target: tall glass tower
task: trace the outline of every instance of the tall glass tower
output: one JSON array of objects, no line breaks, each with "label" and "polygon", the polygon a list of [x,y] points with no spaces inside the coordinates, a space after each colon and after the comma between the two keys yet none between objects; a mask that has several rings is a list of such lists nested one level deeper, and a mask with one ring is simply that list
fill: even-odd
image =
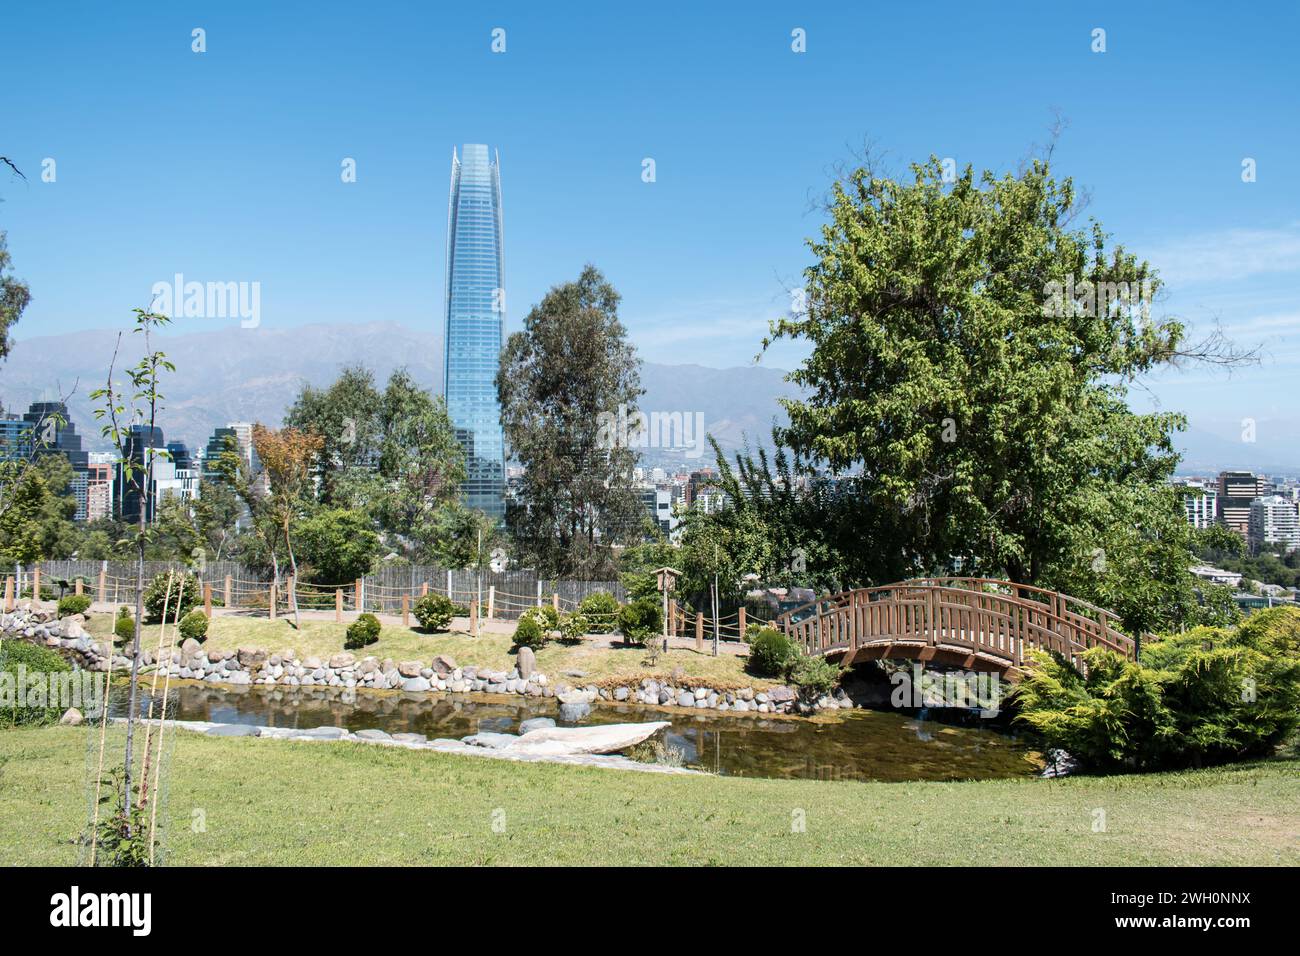
[{"label": "tall glass tower", "polygon": [[462,491],[466,504],[499,520],[504,517],[504,445],[495,380],[502,346],[505,305],[502,262],[502,219],[499,156],[490,156],[487,145],[465,144],[461,159],[453,149],[448,219],[444,356],[444,392],[451,421],[466,454],[466,481]]}]

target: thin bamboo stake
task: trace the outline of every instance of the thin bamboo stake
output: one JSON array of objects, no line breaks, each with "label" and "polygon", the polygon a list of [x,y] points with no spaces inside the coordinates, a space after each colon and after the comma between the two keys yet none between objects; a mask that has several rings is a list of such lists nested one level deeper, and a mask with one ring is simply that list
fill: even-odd
[{"label": "thin bamboo stake", "polygon": [[106,745],[106,728],[108,716],[109,689],[113,657],[112,639],[109,642],[108,667],[105,672],[100,741],[97,767],[95,799],[93,811],[91,848],[90,853],[90,867],[95,866],[98,833],[99,811],[103,778],[103,768]]},{"label": "thin bamboo stake", "polygon": [[[148,772],[150,764],[150,745],[152,734],[152,717],[157,685],[157,657],[152,677],[148,715],[146,725],[141,778],[139,790],[138,806],[143,809],[148,795]],[[173,582],[173,572],[169,570],[164,602],[158,649],[160,656],[167,625],[167,614]],[[180,598],[178,594],[177,610],[179,610]]]},{"label": "thin bamboo stake", "polygon": [[158,755],[154,765],[155,776],[153,791],[154,797],[150,810],[149,861],[151,866],[154,864],[154,855],[156,836],[156,823],[163,750],[163,744],[170,680],[171,660],[178,628],[180,605],[178,601],[173,628],[167,650],[168,667],[164,678],[162,702],[159,720],[158,740]]}]

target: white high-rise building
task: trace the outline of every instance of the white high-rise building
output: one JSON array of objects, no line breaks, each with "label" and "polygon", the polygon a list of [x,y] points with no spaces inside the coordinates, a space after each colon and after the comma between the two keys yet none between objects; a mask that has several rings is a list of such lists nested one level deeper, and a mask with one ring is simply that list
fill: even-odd
[{"label": "white high-rise building", "polygon": [[1284,544],[1288,552],[1300,550],[1300,513],[1295,502],[1278,495],[1257,498],[1251,503],[1248,540],[1252,550],[1258,550],[1278,544]]},{"label": "white high-rise building", "polygon": [[1216,484],[1194,479],[1175,482],[1178,486],[1187,489],[1184,505],[1189,523],[1192,527],[1200,529],[1211,527],[1216,521],[1218,492]]}]

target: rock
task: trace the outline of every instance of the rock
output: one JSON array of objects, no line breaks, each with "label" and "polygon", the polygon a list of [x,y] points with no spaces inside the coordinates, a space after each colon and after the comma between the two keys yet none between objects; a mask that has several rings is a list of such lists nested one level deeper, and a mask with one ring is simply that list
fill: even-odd
[{"label": "rock", "polygon": [[567,670],[562,672],[562,676],[573,677],[571,678],[580,679],[586,677],[586,672],[579,670]]},{"label": "rock", "polygon": [[84,720],[82,713],[76,708],[72,707],[65,711],[59,721],[59,725],[70,726],[78,726],[82,724]]},{"label": "rock", "polygon": [[504,733],[485,732],[481,732],[463,738],[463,742],[470,745],[492,749],[504,749],[511,746],[522,738],[515,735]]},{"label": "rock", "polygon": [[590,705],[584,701],[572,703],[561,703],[559,709],[559,719],[568,723],[576,723],[590,715],[591,711]]},{"label": "rock", "polygon": [[462,669],[462,676],[464,680],[471,683],[478,678],[478,668],[475,666],[469,666]]},{"label": "rock", "polygon": [[567,704],[588,703],[586,692],[581,690],[567,690],[557,694],[558,701],[562,704]]},{"label": "rock", "polygon": [[432,662],[432,669],[441,676],[445,676],[459,669],[455,659],[447,655],[437,655]]},{"label": "rock", "polygon": [[519,675],[522,679],[526,680],[533,674],[536,664],[535,655],[531,647],[520,647],[517,656],[517,667]]},{"label": "rock", "polygon": [[268,658],[268,654],[266,650],[259,648],[244,648],[240,647],[237,653],[238,662],[245,667],[258,666],[265,663]]},{"label": "rock", "polygon": [[767,692],[767,701],[771,703],[780,703],[795,701],[796,694],[792,688],[785,686],[779,686],[771,688]]},{"label": "rock", "polygon": [[392,740],[408,743],[415,743],[422,744],[427,742],[426,736],[422,734],[411,732],[401,732],[392,735]]},{"label": "rock", "polygon": [[250,737],[259,735],[259,728],[251,725],[237,724],[216,724],[205,731],[205,735],[217,737]]},{"label": "rock", "polygon": [[623,701],[627,700],[629,693],[627,688],[621,686],[614,689],[614,699],[617,701]]},{"label": "rock", "polygon": [[308,671],[314,671],[322,667],[322,663],[319,657],[313,656],[309,656],[302,662],[302,666]]},{"label": "rock", "polygon": [[557,722],[553,719],[548,717],[537,717],[528,719],[521,722],[519,726],[519,734],[523,735],[535,730],[555,727]]},{"label": "rock", "polygon": [[1040,775],[1044,778],[1054,778],[1068,776],[1077,770],[1079,766],[1078,762],[1068,752],[1061,749],[1052,749],[1046,753],[1046,766]]},{"label": "rock", "polygon": [[407,677],[402,680],[402,690],[410,692],[427,692],[432,688],[429,680],[423,676]]},{"label": "rock", "polygon": [[518,738],[506,748],[513,753],[548,755],[597,754],[619,752],[642,742],[671,724],[667,720],[641,723],[607,724],[579,728],[561,727],[538,729]]},{"label": "rock", "polygon": [[691,691],[684,689],[679,692],[677,699],[678,706],[685,707],[694,707],[695,697]]},{"label": "rock", "polygon": [[[375,741],[382,741],[395,739],[391,735],[382,730],[376,729],[362,729],[353,735],[360,740]],[[425,739],[421,734],[421,740]]]},{"label": "rock", "polygon": [[340,652],[330,657],[328,664],[329,667],[335,670],[352,667],[355,662],[355,656],[348,652]]},{"label": "rock", "polygon": [[404,677],[411,678],[421,676],[421,671],[425,668],[421,661],[403,661],[398,666],[398,672]]},{"label": "rock", "polygon": [[709,694],[709,689],[702,687],[696,687],[693,692],[695,700],[702,700],[707,698]]},{"label": "rock", "polygon": [[306,737],[311,739],[334,740],[342,739],[348,733],[344,728],[329,726],[320,726],[313,728],[298,730],[295,736],[300,737]]}]

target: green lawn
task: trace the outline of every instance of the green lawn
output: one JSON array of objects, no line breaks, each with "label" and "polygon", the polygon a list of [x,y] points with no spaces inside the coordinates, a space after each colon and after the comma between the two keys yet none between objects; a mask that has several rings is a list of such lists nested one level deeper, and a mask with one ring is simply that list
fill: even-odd
[{"label": "green lawn", "polygon": [[[1295,865],[1300,862],[1300,761],[1276,761],[1226,769],[1140,776],[961,783],[871,784],[657,775],[546,764],[523,764],[344,743],[315,743],[209,738],[177,731],[169,764],[167,862],[174,864],[813,864]],[[76,863],[78,849],[69,841],[86,822],[89,732],[83,728],[45,728],[0,732],[0,865]],[[1105,832],[1093,832],[1098,809],[1105,812]],[[806,831],[793,833],[792,821],[803,818]],[[112,730],[112,743],[119,754],[121,730]],[[202,812],[204,833],[190,826]]]},{"label": "green lawn", "polygon": [[[702,654],[690,649],[672,649],[653,669],[644,664],[645,651],[638,647],[596,647],[589,643],[570,647],[553,641],[536,654],[538,669],[558,682],[565,670],[582,670],[593,683],[618,677],[667,676],[678,666],[687,676],[724,688],[769,686],[774,682],[754,677],[744,671],[745,659],[726,654],[714,658],[707,650]],[[290,620],[216,614],[211,622],[206,645],[220,650],[259,646],[273,653],[294,649],[301,658],[316,656],[323,660],[342,650],[347,624],[324,620],[303,620],[301,630],[296,630]],[[430,661],[439,654],[451,655],[460,665],[507,670],[516,662],[509,633],[483,633],[478,639],[462,631],[432,633],[385,623],[378,642],[356,653],[358,657],[372,655],[381,659]],[[107,639],[112,630],[110,614],[91,614],[85,628],[97,639]],[[160,625],[145,625],[141,642],[147,650],[157,650]]]}]

